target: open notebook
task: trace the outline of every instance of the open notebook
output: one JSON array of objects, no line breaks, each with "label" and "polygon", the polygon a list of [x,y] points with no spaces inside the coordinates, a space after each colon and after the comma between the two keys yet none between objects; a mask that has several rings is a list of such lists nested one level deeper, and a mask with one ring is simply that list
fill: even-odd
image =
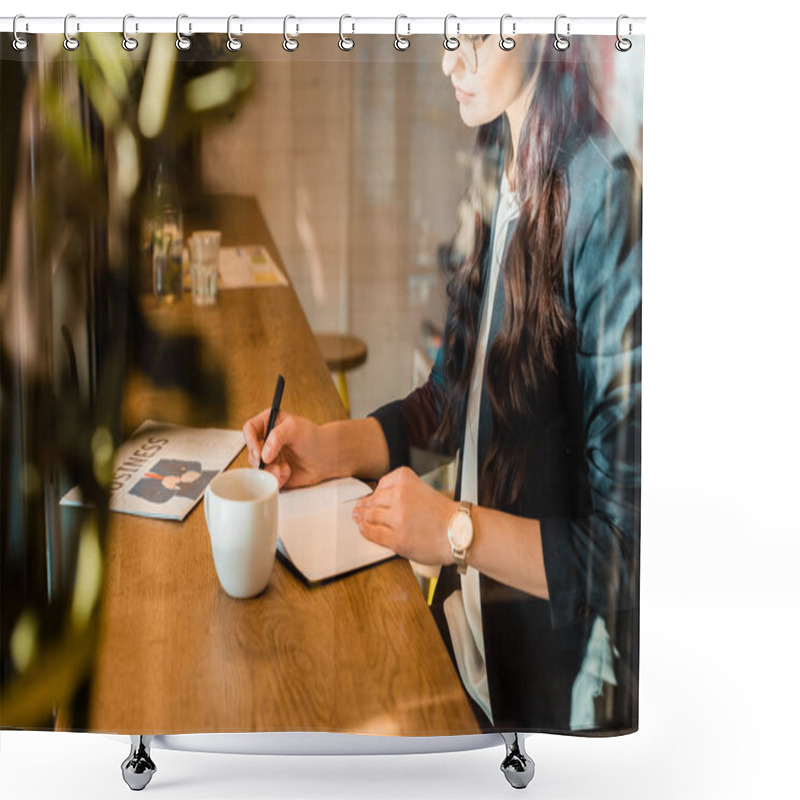
[{"label": "open notebook", "polygon": [[354,478],[343,478],[324,482],[315,486],[282,491],[279,496],[279,532],[278,549],[309,582],[322,581],[394,557],[393,551],[372,542],[362,536],[351,514],[356,500],[372,492],[368,485]]}]

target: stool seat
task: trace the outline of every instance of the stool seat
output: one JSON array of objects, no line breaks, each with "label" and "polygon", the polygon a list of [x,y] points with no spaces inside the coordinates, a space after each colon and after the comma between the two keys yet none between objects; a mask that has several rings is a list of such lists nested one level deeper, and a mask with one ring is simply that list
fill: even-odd
[{"label": "stool seat", "polygon": [[317,333],[315,337],[326,364],[333,375],[345,410],[348,417],[350,416],[350,409],[349,396],[346,377],[346,372],[365,363],[367,356],[367,347],[364,341],[352,335],[333,333]]},{"label": "stool seat", "polygon": [[324,359],[329,369],[334,372],[344,372],[364,364],[367,358],[367,347],[365,342],[357,337],[345,334],[323,333],[317,333],[316,339]]}]

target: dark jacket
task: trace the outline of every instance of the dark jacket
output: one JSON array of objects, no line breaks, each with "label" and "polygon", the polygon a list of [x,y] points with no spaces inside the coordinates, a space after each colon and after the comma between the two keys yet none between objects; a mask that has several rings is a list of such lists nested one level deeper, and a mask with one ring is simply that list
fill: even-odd
[{"label": "dark jacket", "polygon": [[[641,322],[641,186],[630,161],[613,134],[589,136],[571,158],[567,171],[569,206],[564,238],[564,301],[574,323],[574,333],[559,346],[556,374],[537,390],[535,422],[519,435],[529,441],[532,454],[524,494],[517,506],[501,510],[540,520],[549,601],[543,601],[481,575],[481,604],[490,698],[495,730],[569,732],[570,694],[595,616],[603,616],[619,655],[614,664],[618,686],[608,686],[597,702],[597,733],[627,732],[638,726],[638,603],[640,456]],[[409,464],[411,445],[425,449],[441,418],[447,395],[441,350],[427,383],[402,400],[385,405],[372,414],[382,426],[389,447],[391,468]],[[433,609],[446,642],[449,638],[440,605],[459,582],[454,566],[442,569]],[[480,413],[478,464],[483,463],[491,439],[492,414],[485,380]],[[497,285],[489,341],[490,348],[502,323],[504,296],[502,274]],[[455,496],[460,497],[460,469]],[[458,432],[463,452],[463,430]]]}]

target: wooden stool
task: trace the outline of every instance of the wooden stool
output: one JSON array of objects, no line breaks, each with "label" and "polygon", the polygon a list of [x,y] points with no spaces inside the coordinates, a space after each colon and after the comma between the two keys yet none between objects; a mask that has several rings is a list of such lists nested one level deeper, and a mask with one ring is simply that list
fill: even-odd
[{"label": "wooden stool", "polygon": [[367,347],[364,341],[356,337],[344,334],[326,333],[320,333],[315,336],[323,357],[329,369],[334,376],[341,400],[349,417],[350,413],[349,398],[346,377],[346,372],[363,364],[367,358]]}]

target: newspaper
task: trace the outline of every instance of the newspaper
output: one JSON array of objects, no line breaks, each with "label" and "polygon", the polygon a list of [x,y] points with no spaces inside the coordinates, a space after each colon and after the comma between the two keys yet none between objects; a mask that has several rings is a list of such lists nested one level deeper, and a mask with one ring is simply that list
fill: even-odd
[{"label": "newspaper", "polygon": [[[219,290],[259,287],[288,286],[288,280],[263,245],[250,245],[237,247],[221,247],[219,255],[219,271],[218,286]],[[184,249],[183,278],[184,290],[191,290],[190,261],[187,249]]]},{"label": "newspaper", "polygon": [[219,288],[224,289],[275,286],[287,286],[288,282],[276,263],[273,261],[265,247],[258,245],[241,247],[221,247],[220,252],[219,277]]},{"label": "newspaper", "polygon": [[[109,506],[112,511],[162,519],[183,520],[202,497],[207,484],[231,463],[244,446],[243,434],[239,430],[195,429],[148,420],[139,427],[131,438],[120,447],[116,454]],[[62,505],[83,505],[80,489],[74,486],[61,500]]]}]

